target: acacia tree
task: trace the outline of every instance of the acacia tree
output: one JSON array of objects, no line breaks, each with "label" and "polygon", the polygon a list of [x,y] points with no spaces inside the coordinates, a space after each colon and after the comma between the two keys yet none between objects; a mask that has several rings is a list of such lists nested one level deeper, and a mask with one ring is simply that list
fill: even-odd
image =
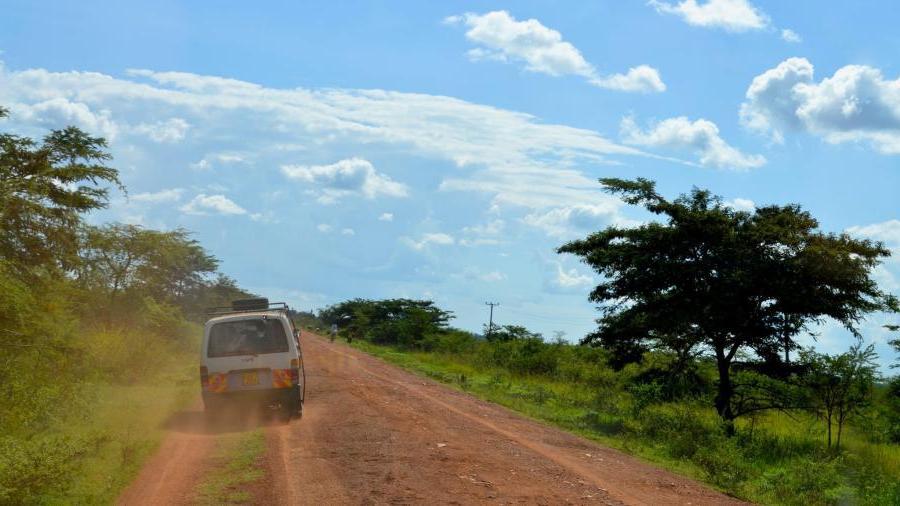
[{"label": "acacia tree", "polygon": [[808,389],[810,397],[809,409],[826,423],[827,431],[827,446],[831,449],[833,425],[837,424],[836,448],[840,449],[843,428],[848,419],[858,414],[870,404],[877,375],[876,355],[872,344],[864,348],[860,341],[847,352],[833,356],[817,353],[811,350],[801,351],[801,359],[807,370],[803,377],[803,385]]},{"label": "acacia tree", "polygon": [[562,246],[558,252],[578,255],[604,279],[590,294],[590,300],[599,304],[598,329],[581,341],[608,347],[620,363],[637,360],[649,349],[706,351],[714,357],[718,374],[715,408],[731,433],[735,417],[766,408],[758,403],[736,402],[732,367],[739,352],[746,351],[761,357],[778,355],[777,351],[797,347],[795,337],[810,323],[830,316],[855,334],[858,321],[869,312],[896,307],[896,300],[880,291],[870,276],[871,269],[891,253],[880,243],[820,232],[817,221],[796,205],[763,207],[751,212],[730,209],[708,191],[697,189],[672,201],[663,198],[650,180],[600,179],[607,192],[620,195],[627,204],[642,206],[662,219],[629,229],[613,226]]},{"label": "acacia tree", "polygon": [[[105,140],[89,135],[75,127],[68,127],[62,130],[53,130],[40,142],[12,134],[0,133],[0,230],[0,259],[9,260],[19,267],[56,266],[68,269],[77,261],[78,242],[76,232],[83,213],[105,207],[108,199],[108,190],[103,184],[108,183],[121,187],[116,169],[104,165],[110,158]],[[0,118],[7,116],[7,111],[0,107]]]},{"label": "acacia tree", "polygon": [[211,256],[183,229],[163,232],[125,224],[109,224],[99,227],[84,227],[82,231],[81,264],[76,272],[78,280],[87,286],[105,291],[110,305],[114,305],[117,297],[125,291],[140,292],[140,296],[151,296],[160,301],[182,302],[199,288],[207,285],[207,277],[216,271],[218,260]]}]

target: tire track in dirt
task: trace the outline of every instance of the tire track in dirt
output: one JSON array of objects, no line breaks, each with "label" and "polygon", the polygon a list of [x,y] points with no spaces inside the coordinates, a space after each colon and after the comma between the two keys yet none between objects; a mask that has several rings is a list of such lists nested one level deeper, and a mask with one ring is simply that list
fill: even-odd
[{"label": "tire track in dirt", "polygon": [[635,458],[524,417],[506,409],[401,370],[369,355],[306,333],[303,344],[309,384],[304,419],[268,429],[269,463],[280,504],[481,504],[742,504],[695,481],[656,468]]}]

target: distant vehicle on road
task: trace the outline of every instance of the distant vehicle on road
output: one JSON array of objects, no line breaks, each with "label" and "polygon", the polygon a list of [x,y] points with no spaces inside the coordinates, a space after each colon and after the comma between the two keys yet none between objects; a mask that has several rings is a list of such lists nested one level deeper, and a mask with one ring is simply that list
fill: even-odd
[{"label": "distant vehicle on road", "polygon": [[301,415],[305,394],[305,374],[299,333],[288,316],[288,306],[284,303],[271,303],[265,298],[235,300],[230,307],[211,308],[208,312],[209,319],[205,325],[202,343],[200,375],[204,406],[209,416],[218,417],[229,406],[246,403],[261,407],[273,407],[279,409],[285,419]]}]

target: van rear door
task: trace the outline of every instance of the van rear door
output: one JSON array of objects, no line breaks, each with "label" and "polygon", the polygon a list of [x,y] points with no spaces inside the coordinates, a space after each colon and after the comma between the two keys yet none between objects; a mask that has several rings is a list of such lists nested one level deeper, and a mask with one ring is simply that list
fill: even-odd
[{"label": "van rear door", "polygon": [[290,368],[291,360],[295,355],[292,339],[281,318],[256,316],[240,319],[231,319],[215,322],[209,327],[205,351],[210,378],[209,382],[212,390],[228,392],[277,388],[278,378],[274,377],[274,370]]}]

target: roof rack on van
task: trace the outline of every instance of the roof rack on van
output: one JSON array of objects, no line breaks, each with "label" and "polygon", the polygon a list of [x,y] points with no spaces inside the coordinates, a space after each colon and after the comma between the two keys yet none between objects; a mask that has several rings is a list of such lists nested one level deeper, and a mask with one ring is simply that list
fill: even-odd
[{"label": "roof rack on van", "polygon": [[213,307],[206,310],[206,315],[221,315],[237,313],[268,311],[287,311],[291,308],[284,302],[278,302],[270,303],[267,298],[255,298],[251,299],[243,299],[233,301],[231,306]]}]

